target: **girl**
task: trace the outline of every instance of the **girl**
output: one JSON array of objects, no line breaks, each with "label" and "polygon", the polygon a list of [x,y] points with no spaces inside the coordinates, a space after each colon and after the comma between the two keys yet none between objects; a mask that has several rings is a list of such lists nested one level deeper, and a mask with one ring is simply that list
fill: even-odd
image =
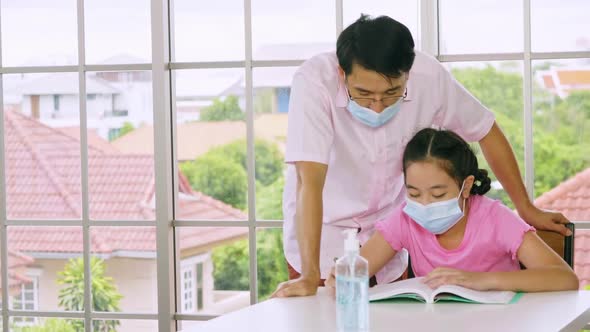
[{"label": "girl", "polygon": [[[369,275],[373,276],[378,271],[402,248],[406,248],[411,258],[413,271],[416,277],[426,276],[423,280],[432,289],[448,283],[478,290],[504,290],[530,292],[568,290],[578,289],[579,282],[571,268],[550,248],[539,238],[533,229],[508,208],[499,202],[483,196],[489,190],[491,181],[486,170],[480,169],[475,155],[467,143],[455,133],[427,128],[420,131],[408,142],[403,157],[403,169],[407,193],[406,202],[396,209],[390,217],[377,223],[375,235],[361,248],[361,254],[369,261]],[[333,270],[325,285],[333,288],[335,283]],[[521,271],[519,261],[527,268]]]}]

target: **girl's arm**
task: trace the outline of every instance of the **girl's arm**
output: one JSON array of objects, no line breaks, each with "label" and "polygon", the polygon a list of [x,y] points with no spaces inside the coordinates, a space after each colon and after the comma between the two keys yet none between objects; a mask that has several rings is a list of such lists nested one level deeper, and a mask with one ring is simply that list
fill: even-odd
[{"label": "girl's arm", "polygon": [[[368,261],[369,277],[371,277],[377,273],[382,267],[394,257],[397,251],[393,249],[380,233],[379,231],[376,231],[372,237],[361,247],[360,254],[362,256]],[[329,276],[325,283],[326,287],[335,287],[335,272],[333,267]]]},{"label": "girl's arm", "polygon": [[575,290],[579,289],[579,280],[573,271],[562,258],[557,255],[535,232],[526,232],[523,241],[517,252],[518,259],[527,268],[524,270],[509,272],[490,272],[488,277],[492,289],[501,290],[507,290],[531,292],[546,291]]},{"label": "girl's arm", "polygon": [[523,241],[517,252],[517,257],[526,268],[525,270],[505,272],[469,272],[448,268],[438,268],[431,272],[424,280],[430,287],[435,288],[445,284],[453,284],[477,290],[504,290],[530,292],[573,290],[579,289],[579,281],[571,268],[544,242],[533,232],[526,232]]}]

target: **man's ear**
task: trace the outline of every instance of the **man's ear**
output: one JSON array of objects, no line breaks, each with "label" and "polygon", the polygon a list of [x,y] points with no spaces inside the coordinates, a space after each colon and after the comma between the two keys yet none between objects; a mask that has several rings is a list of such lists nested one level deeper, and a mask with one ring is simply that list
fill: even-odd
[{"label": "man's ear", "polygon": [[465,181],[463,191],[461,194],[464,199],[469,198],[471,190],[474,184],[475,178],[472,174],[465,179]]}]

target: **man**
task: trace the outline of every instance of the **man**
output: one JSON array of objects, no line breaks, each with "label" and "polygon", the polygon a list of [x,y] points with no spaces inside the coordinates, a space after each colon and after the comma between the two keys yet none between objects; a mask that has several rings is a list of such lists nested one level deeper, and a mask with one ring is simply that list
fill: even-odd
[{"label": "man", "polygon": [[[455,131],[468,141],[478,142],[490,167],[514,203],[520,216],[534,227],[570,235],[563,224],[569,222],[562,214],[540,211],[529,200],[511,147],[495,121],[494,115],[470,94],[433,58],[414,50],[414,41],[406,26],[386,16],[371,18],[363,15],[340,34],[336,53],[321,54],[310,59],[301,66],[293,78],[289,114],[286,161],[289,165],[283,197],[284,222],[284,250],[290,272],[290,280],[280,285],[272,296],[280,297],[313,295],[327,276],[335,258],[343,254],[343,229],[356,228],[362,245],[373,232],[373,225],[404,200],[405,192],[402,174],[401,159],[405,144],[420,129],[433,126]],[[407,267],[407,252],[401,252],[376,275],[377,283],[390,282],[400,277]]]}]

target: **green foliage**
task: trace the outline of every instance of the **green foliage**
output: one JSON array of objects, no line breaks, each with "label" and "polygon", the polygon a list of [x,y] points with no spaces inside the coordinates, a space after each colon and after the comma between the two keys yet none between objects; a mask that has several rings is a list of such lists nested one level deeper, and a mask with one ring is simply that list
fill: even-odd
[{"label": "green foliage", "polygon": [[78,332],[74,328],[67,320],[54,318],[48,318],[44,320],[43,325],[27,326],[13,326],[10,331],[17,332]]},{"label": "green foliage", "polygon": [[[590,165],[590,161],[585,144],[590,141],[590,91],[574,92],[563,100],[536,86],[534,92],[534,114],[533,133],[535,166],[535,195],[539,196]],[[485,69],[471,68],[454,69],[453,74],[471,93],[496,114],[496,119],[513,148],[522,174],[524,174],[524,136],[523,113],[522,78],[520,74],[515,72],[504,72],[488,65]],[[513,206],[505,191],[491,191],[490,196],[502,199],[504,203]],[[490,169],[482,154],[478,153],[481,168]],[[491,180],[496,180],[494,175]]]},{"label": "green foliage", "polygon": [[[63,271],[58,272],[57,284],[65,286],[59,292],[58,298],[60,307],[67,311],[84,311],[84,265],[82,257],[75,259],[70,259]],[[104,260],[96,257],[91,257],[90,264],[92,286],[92,302],[93,310],[104,312],[116,312],[120,311],[119,303],[122,297],[114,285],[114,280],[110,277],[105,276]],[[96,332],[115,332],[120,323],[117,319],[109,321],[93,321],[93,330]],[[79,320],[69,320],[69,324],[78,332],[83,331],[83,322]]]},{"label": "green foliage", "polygon": [[116,140],[117,139],[133,131],[135,128],[132,123],[128,122],[124,122],[121,128],[115,136],[114,134],[111,138],[110,136],[110,141]]},{"label": "green foliage", "polygon": [[220,154],[208,153],[199,157],[196,161],[184,163],[180,165],[180,169],[187,177],[191,185],[194,189],[239,209],[243,209],[246,207],[247,189],[247,175],[245,170],[237,163]]},{"label": "green foliage", "polygon": [[210,106],[204,108],[201,112],[200,117],[200,121],[242,121],[245,117],[245,113],[241,109],[238,103],[238,97],[231,95],[233,96],[228,96],[223,100],[216,98]]},{"label": "green foliage", "polygon": [[[247,200],[246,140],[238,140],[228,144],[214,148],[194,161],[186,162],[180,165],[180,169],[187,177],[193,188],[239,209],[245,209]],[[255,139],[255,148],[256,161],[255,170],[255,178],[260,185],[265,186],[274,182],[282,176],[283,166],[283,157],[277,146],[271,142]]]},{"label": "green foliage", "polygon": [[282,176],[271,184],[265,187],[260,186],[257,190],[256,210],[257,209],[256,215],[258,219],[264,219],[281,220],[283,219],[282,206],[282,200],[284,183],[284,179]]},{"label": "green foliage", "polygon": [[264,300],[268,298],[276,288],[280,282],[288,280],[288,272],[286,263],[283,252],[283,244],[282,229],[264,229],[257,232],[257,248],[258,270],[258,294],[259,300]]},{"label": "green foliage", "polygon": [[215,248],[212,253],[212,260],[214,264],[214,288],[220,290],[249,290],[249,265],[248,240],[240,240],[228,245]]},{"label": "green foliage", "polygon": [[[266,299],[274,290],[279,283],[288,279],[288,274],[282,248],[282,229],[265,229],[257,232],[258,285],[258,293],[259,299]],[[229,245],[213,249],[212,258],[214,265],[214,281],[215,289],[222,290],[249,290],[249,261],[248,240],[241,240]]]},{"label": "green foliage", "polygon": [[[264,185],[267,185],[274,182],[281,176],[283,169],[283,156],[276,144],[262,139],[255,139],[255,145],[254,149],[255,157],[255,176],[256,180]],[[247,152],[246,139],[242,140],[237,140],[229,144],[211,149],[207,154],[216,154],[240,164],[246,171],[247,167],[247,159],[246,150]]]}]

